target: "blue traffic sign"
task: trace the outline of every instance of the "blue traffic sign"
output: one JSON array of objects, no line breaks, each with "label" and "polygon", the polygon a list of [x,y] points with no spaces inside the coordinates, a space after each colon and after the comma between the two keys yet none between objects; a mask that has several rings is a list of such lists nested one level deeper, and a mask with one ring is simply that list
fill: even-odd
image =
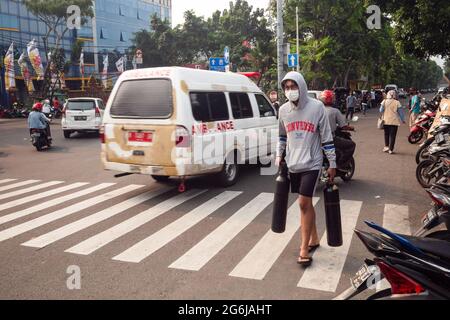
[{"label": "blue traffic sign", "polygon": [[210,70],[217,71],[225,71],[226,64],[225,62],[225,58],[221,57],[217,58],[210,58],[209,60]]},{"label": "blue traffic sign", "polygon": [[229,48],[227,45],[224,50],[224,60],[226,65],[230,64],[229,63],[229,52],[230,54]]},{"label": "blue traffic sign", "polygon": [[297,67],[298,63],[298,55],[296,54],[288,54],[288,67],[291,68]]}]

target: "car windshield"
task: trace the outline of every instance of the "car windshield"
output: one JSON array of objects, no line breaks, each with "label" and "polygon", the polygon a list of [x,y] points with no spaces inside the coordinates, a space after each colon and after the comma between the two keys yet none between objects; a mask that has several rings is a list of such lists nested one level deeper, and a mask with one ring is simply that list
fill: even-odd
[{"label": "car windshield", "polygon": [[69,110],[91,110],[95,108],[95,102],[91,100],[80,100],[76,101],[69,101],[66,107]]}]

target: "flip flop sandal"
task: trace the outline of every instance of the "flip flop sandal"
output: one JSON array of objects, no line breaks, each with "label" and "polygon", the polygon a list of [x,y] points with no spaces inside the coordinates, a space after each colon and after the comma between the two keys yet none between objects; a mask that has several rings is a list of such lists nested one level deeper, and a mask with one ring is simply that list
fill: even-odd
[{"label": "flip flop sandal", "polygon": [[305,257],[299,256],[298,260],[297,261],[298,264],[302,266],[307,267],[311,265],[313,258],[311,257]]},{"label": "flip flop sandal", "polygon": [[317,244],[315,245],[311,245],[308,247],[309,251],[309,252],[313,252],[314,251],[321,246],[319,245],[321,244]]}]

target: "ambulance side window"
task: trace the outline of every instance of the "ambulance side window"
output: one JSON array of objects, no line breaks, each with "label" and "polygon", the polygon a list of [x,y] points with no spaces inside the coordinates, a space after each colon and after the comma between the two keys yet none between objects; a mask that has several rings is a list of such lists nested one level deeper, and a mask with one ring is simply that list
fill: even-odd
[{"label": "ambulance side window", "polygon": [[251,105],[250,100],[247,93],[230,93],[229,95],[234,119],[250,118],[253,117],[253,113]]},{"label": "ambulance side window", "polygon": [[271,105],[263,95],[259,94],[255,94],[261,118],[262,117],[266,117],[275,116],[275,113]]},{"label": "ambulance side window", "polygon": [[229,119],[228,109],[225,94],[221,92],[191,92],[190,95],[191,104],[193,115],[195,120],[203,122],[211,122],[225,120]]}]

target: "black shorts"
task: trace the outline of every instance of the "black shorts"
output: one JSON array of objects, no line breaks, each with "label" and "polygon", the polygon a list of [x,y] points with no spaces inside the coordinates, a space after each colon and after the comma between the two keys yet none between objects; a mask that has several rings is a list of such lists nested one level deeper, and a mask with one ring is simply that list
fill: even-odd
[{"label": "black shorts", "polygon": [[298,173],[289,173],[291,188],[291,193],[296,193],[306,197],[313,197],[319,178],[320,170],[312,170],[314,171],[309,171]]}]

